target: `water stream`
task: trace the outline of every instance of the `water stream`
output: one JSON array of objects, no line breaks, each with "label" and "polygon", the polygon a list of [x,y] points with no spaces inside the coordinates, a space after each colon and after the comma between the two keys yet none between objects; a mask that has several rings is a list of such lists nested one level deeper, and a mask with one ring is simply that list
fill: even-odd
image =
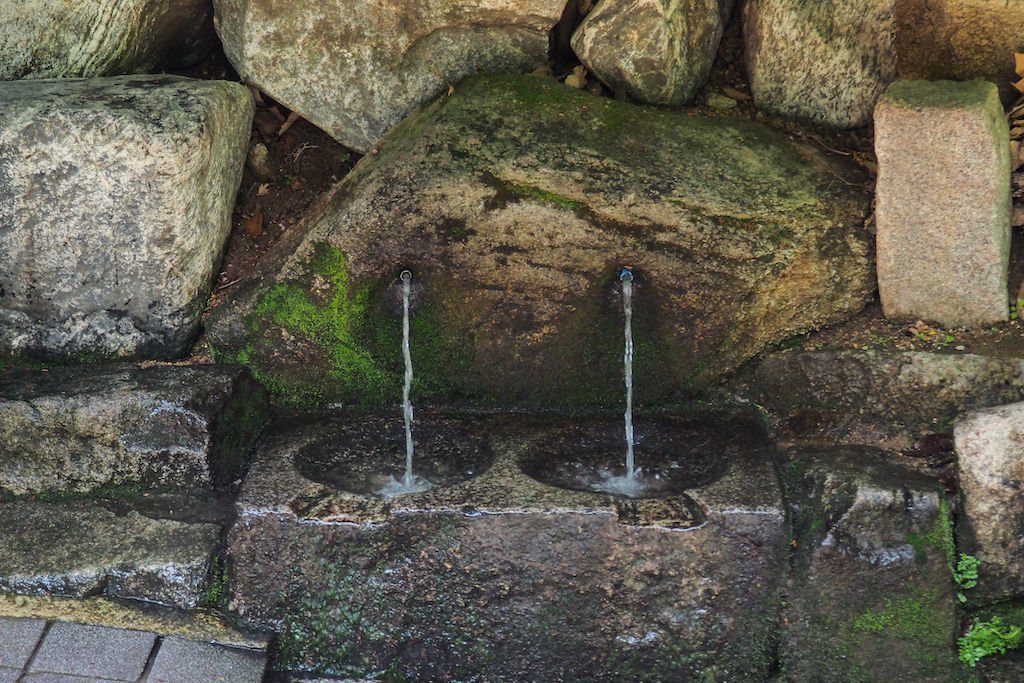
[{"label": "water stream", "polygon": [[624,475],[616,475],[610,472],[603,472],[600,480],[591,485],[594,490],[630,497],[644,496],[645,484],[641,477],[642,470],[635,465],[634,450],[635,441],[633,419],[633,367],[634,347],[632,333],[632,304],[634,273],[629,267],[623,267],[619,274],[622,290],[624,318],[624,379],[626,391],[626,403],[624,415],[626,451]]},{"label": "water stream", "polygon": [[631,479],[636,479],[636,472],[634,456],[634,430],[632,416],[633,392],[633,375],[632,371],[634,348],[632,334],[632,300],[633,272],[628,268],[623,268],[620,274],[625,322],[624,327],[625,346],[624,351],[624,379],[626,390],[626,404],[624,414],[626,450],[626,478]]},{"label": "water stream", "polygon": [[380,489],[379,495],[388,498],[399,495],[425,491],[433,487],[433,484],[425,479],[415,476],[413,471],[414,453],[414,443],[412,434],[413,408],[410,397],[413,374],[410,340],[410,307],[412,272],[404,269],[399,276],[402,284],[403,314],[402,332],[403,330],[402,350],[405,367],[402,400],[402,409],[404,421],[406,454],[405,471],[400,481],[393,477]]}]

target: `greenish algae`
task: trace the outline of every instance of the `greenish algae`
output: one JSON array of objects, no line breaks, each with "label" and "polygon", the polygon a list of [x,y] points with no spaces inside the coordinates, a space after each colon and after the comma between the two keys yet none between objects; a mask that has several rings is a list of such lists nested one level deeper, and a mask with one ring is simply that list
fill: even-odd
[{"label": "greenish algae", "polygon": [[939,81],[917,80],[900,80],[893,83],[881,98],[883,102],[890,102],[904,106],[918,108],[952,109],[957,108],[990,108],[995,107],[1002,110],[998,94],[998,88],[993,84],[986,81]]}]

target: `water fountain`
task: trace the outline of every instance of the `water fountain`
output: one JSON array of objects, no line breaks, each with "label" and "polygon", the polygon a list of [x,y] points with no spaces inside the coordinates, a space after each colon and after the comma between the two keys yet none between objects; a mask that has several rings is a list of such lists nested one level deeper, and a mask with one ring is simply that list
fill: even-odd
[{"label": "water fountain", "polygon": [[[633,430],[631,309],[635,271],[618,272],[625,318],[626,462],[623,470],[623,421],[596,417],[427,413],[412,421],[409,329],[411,274],[403,274],[403,416],[336,416],[279,430],[262,443],[238,501],[239,519],[228,540],[233,563],[231,608],[240,622],[281,632],[283,666],[370,677],[389,670],[413,680],[633,680],[692,680],[714,675],[754,681],[770,667],[771,638],[786,559],[785,518],[764,431],[757,414],[741,409],[687,409],[645,416]],[[310,623],[321,624],[314,639],[303,628]],[[634,442],[644,467],[633,462]],[[424,479],[434,486],[409,491]]]}]

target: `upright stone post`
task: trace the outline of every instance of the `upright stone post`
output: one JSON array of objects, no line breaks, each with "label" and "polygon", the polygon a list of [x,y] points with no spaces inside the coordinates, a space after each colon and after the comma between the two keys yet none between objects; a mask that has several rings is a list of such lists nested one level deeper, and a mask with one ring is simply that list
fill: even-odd
[{"label": "upright stone post", "polygon": [[960,82],[901,81],[890,86],[875,110],[875,143],[878,165],[876,204],[878,282],[883,310],[887,317],[930,320],[948,327],[979,327],[1008,319],[1007,275],[1010,240],[1010,169],[1008,128],[995,84],[980,81]]}]

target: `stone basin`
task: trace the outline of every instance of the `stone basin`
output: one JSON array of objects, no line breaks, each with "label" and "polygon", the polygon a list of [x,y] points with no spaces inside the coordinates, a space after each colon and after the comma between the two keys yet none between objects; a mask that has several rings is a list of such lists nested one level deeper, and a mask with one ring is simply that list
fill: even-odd
[{"label": "stone basin", "polygon": [[[303,446],[294,458],[295,465],[302,475],[312,480],[357,494],[378,496],[391,485],[402,480],[406,467],[405,427],[401,417],[363,416],[355,419],[332,422],[329,429],[321,431],[322,437]],[[450,418],[438,417],[416,421],[413,431],[415,447],[414,476],[428,487],[449,486],[468,479],[485,470],[491,465],[494,456],[484,435],[472,425]]]},{"label": "stone basin", "polygon": [[[764,680],[773,666],[781,589],[786,577],[788,540],[781,495],[764,435],[729,453],[729,461],[679,493],[657,498],[634,499],[552,486],[524,474],[524,466],[566,456],[558,449],[577,424],[565,418],[498,415],[441,416],[418,414],[425,423],[437,420],[485,437],[494,463],[473,477],[422,492],[387,499],[314,480],[302,460],[314,445],[364,418],[336,416],[276,426],[261,442],[238,500],[238,520],[229,533],[230,611],[245,626],[278,631],[282,668],[348,676],[388,675],[413,680],[704,680]],[[692,416],[689,422],[725,420],[726,428],[753,429],[757,421],[731,414]],[[618,418],[580,423],[580,430],[615,430],[622,424]]]}]

